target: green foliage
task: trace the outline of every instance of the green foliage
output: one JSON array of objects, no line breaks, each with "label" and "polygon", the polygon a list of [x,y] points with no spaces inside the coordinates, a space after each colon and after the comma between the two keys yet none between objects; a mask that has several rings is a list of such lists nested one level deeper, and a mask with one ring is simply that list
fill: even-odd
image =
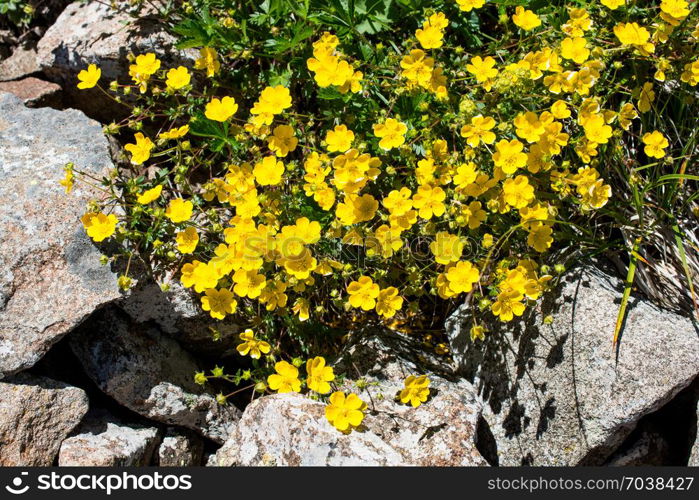
[{"label": "green foliage", "polygon": [[[33,17],[34,9],[29,3],[23,0],[0,0],[0,26],[7,23],[18,28],[22,28],[28,26]],[[5,20],[2,19],[4,15]]]}]

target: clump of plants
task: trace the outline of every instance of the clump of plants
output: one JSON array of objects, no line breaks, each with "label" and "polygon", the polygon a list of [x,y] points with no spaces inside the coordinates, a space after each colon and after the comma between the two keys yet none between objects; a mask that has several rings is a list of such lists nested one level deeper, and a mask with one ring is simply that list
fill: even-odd
[{"label": "clump of plants", "polygon": [[[104,129],[124,140],[125,163],[105,179],[81,179],[99,184],[106,196],[93,202],[81,221],[94,241],[114,240],[120,249],[109,256],[127,263],[119,285],[132,286],[131,263],[136,259],[166,290],[172,278],[199,295],[202,309],[219,321],[245,325],[239,352],[254,359],[254,369],[227,375],[220,369],[196,376],[199,383],[213,377],[239,383],[246,379],[257,391],[299,392],[304,388],[325,398],[336,380],[324,357],[336,355],[340,340],[329,332],[373,323],[404,332],[465,302],[473,311],[472,340],[484,339],[489,321],[511,322],[536,304],[562,266],[563,249],[594,253],[616,246],[635,263],[648,228],[639,223],[628,231],[640,241],[635,247],[609,238],[630,207],[647,210],[644,198],[673,188],[671,210],[679,246],[684,240],[680,222],[696,200],[696,140],[699,29],[695,7],[686,0],[531,3],[524,5],[473,0],[375,2],[267,2],[255,7],[237,1],[187,4],[174,16],[183,47],[199,47],[199,56],[193,64],[166,68],[154,53],[133,54],[129,74],[114,82],[101,82],[100,68],[92,65],[79,74],[79,89],[98,87],[118,101],[132,105],[131,116]],[[337,391],[329,397],[328,418],[342,432],[361,423],[363,404],[356,395]],[[400,399],[417,405],[427,399],[429,379],[413,376]],[[68,165],[63,183],[69,192],[81,166]],[[432,345],[440,355],[449,353],[445,343]],[[306,379],[298,376],[306,358]]]}]

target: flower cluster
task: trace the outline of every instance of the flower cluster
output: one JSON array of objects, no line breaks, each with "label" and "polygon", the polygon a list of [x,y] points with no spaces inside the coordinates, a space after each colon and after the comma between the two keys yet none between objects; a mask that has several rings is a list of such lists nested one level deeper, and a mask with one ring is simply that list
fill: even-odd
[{"label": "flower cluster", "polygon": [[[688,152],[680,137],[657,119],[671,87],[691,99],[699,80],[697,10],[684,0],[665,0],[643,8],[621,0],[602,0],[585,8],[573,2],[563,10],[500,7],[504,17],[486,0],[458,0],[439,3],[412,19],[402,44],[384,45],[321,32],[286,62],[254,77],[227,78],[237,65],[211,47],[204,47],[193,67],[164,68],[154,53],[136,55],[129,71],[130,83],[109,85],[113,92],[136,98],[132,117],[107,129],[128,138],[123,150],[130,166],[112,178],[111,198],[92,204],[82,220],[88,235],[98,243],[113,238],[124,246],[123,257],[141,259],[161,281],[172,275],[199,296],[202,309],[215,319],[249,326],[270,325],[265,337],[273,344],[287,331],[307,347],[304,322],[330,328],[374,321],[396,329],[427,314],[467,301],[477,313],[471,333],[473,340],[486,336],[483,317],[510,322],[539,300],[556,273],[556,249],[590,241],[589,225],[626,194],[617,192],[612,178],[630,170],[638,180],[649,166],[672,169]],[[271,345],[245,330],[239,353],[275,366],[266,383],[273,391],[330,394],[334,375],[322,357],[307,360],[305,382],[295,364],[270,358]],[[327,417],[341,431],[360,424],[361,405],[352,395],[334,392]],[[498,19],[497,43],[471,44],[470,21]],[[415,405],[426,399],[426,381],[418,377],[408,384],[400,400]],[[92,64],[78,75],[81,90],[99,85],[101,71]],[[68,192],[81,171],[70,167],[62,183]]]},{"label": "flower cluster", "polygon": [[334,86],[342,93],[350,92],[357,93],[362,90],[362,82],[363,76],[362,72],[354,70],[352,66],[337,49],[339,42],[338,37],[326,32],[320,39],[313,44],[313,57],[307,60],[307,67],[314,74],[314,78],[319,87],[323,88]]}]

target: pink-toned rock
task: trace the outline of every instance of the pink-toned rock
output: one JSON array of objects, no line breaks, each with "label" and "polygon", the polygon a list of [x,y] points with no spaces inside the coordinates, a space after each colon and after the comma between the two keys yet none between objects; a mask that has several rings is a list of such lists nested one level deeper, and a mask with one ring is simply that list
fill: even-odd
[{"label": "pink-toned rock", "polygon": [[60,97],[61,87],[57,84],[32,77],[28,77],[18,80],[4,82],[0,82],[0,92],[5,92],[10,93],[21,99],[26,106],[31,107],[54,107],[60,105]]},{"label": "pink-toned rock", "polygon": [[28,375],[23,373],[0,382],[0,466],[51,466],[63,440],[79,423],[88,410],[88,398],[83,390],[50,379]]},{"label": "pink-toned rock", "polygon": [[162,60],[162,68],[177,66],[181,64],[191,67],[198,52],[191,49],[183,51],[175,47],[176,39],[167,32],[158,20],[159,14],[156,8],[160,0],[145,4],[142,12],[137,16],[130,15],[131,3],[126,1],[106,2],[75,2],[67,6],[55,22],[46,32],[37,45],[37,59],[40,69],[48,78],[61,84],[72,106],[82,110],[91,116],[110,121],[116,116],[128,112],[128,107],[116,103],[107,97],[98,89],[77,90],[77,73],[91,64],[99,65],[102,73],[101,84],[106,89],[113,80],[124,82],[130,81],[128,70],[131,63],[126,56],[130,53],[137,54],[153,52]]},{"label": "pink-toned rock", "polygon": [[0,242],[0,378],[32,366],[61,338],[102,305],[120,297],[115,277],[109,268],[100,264],[100,252],[86,235],[79,220],[89,200],[101,196],[95,189],[78,184],[68,196],[58,181],[64,176],[63,166],[72,161],[81,169],[99,176],[112,165],[107,141],[102,133],[100,125],[77,110],[29,109],[14,94],[0,94]]},{"label": "pink-toned rock", "polygon": [[393,398],[400,388],[398,383],[382,383],[374,381],[360,395],[368,405],[365,418],[359,430],[344,434],[332,427],[325,417],[325,405],[300,395],[284,394],[260,398],[247,407],[234,433],[211,461],[210,465],[227,466],[235,465],[248,466],[271,465],[294,466],[394,466],[405,465],[428,466],[487,466],[475,444],[480,407],[470,386],[467,382],[451,383],[433,376],[432,397],[417,409],[397,402]]},{"label": "pink-toned rock", "polygon": [[0,62],[0,81],[7,81],[19,79],[41,71],[38,63],[36,50],[31,48],[26,48],[18,46],[8,58]]}]

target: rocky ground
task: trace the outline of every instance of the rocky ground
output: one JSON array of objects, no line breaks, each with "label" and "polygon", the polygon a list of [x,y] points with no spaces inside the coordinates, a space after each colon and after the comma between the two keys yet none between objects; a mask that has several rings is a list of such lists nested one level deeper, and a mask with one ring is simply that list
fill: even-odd
[{"label": "rocky ground", "polygon": [[[350,375],[372,381],[363,397],[372,401],[363,432],[337,433],[323,417],[323,404],[298,395],[271,395],[239,407],[216,405],[214,388],[193,384],[193,373],[221,360],[235,364],[236,326],[221,327],[222,339],[213,343],[208,326],[213,325],[187,291],[175,286],[167,293],[144,281],[126,294],[118,292],[114,271],[100,264],[100,252],[85,235],[78,219],[94,192],[82,185],[67,198],[58,182],[68,160],[97,174],[113,167],[113,157],[99,121],[111,121],[119,112],[96,89],[78,94],[74,89],[76,73],[91,62],[100,65],[106,82],[127,73],[126,53],[152,51],[166,61],[191,61],[191,54],[173,49],[174,40],[149,18],[136,22],[98,2],[48,2],[54,11],[44,13],[45,24],[23,40],[0,36],[0,150],[0,465],[361,465],[699,465],[699,448],[696,442],[699,389],[699,327],[691,319],[659,308],[639,296],[632,299],[620,349],[612,349],[611,339],[621,294],[621,281],[601,262],[571,270],[535,313],[505,328],[494,326],[484,342],[471,343],[467,334],[468,310],[458,310],[445,325],[455,359],[452,365],[425,355],[411,340],[392,332],[359,332],[337,363]],[[415,372],[418,355],[422,366],[430,366],[433,391],[430,402],[416,409],[389,403],[406,375]]]}]

